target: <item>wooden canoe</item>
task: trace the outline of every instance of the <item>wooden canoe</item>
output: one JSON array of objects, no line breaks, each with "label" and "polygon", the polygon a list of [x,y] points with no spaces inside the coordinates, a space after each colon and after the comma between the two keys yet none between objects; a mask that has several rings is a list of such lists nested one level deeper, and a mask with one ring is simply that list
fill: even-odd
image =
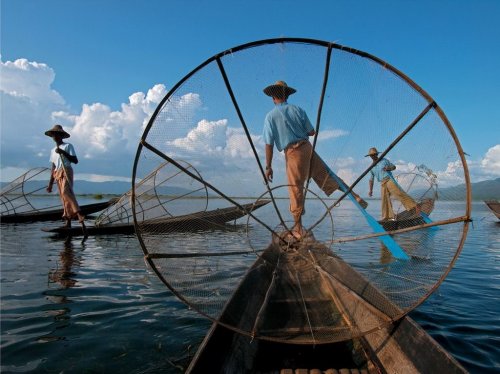
[{"label": "wooden canoe", "polygon": [[[20,213],[5,215],[1,216],[0,219],[1,223],[21,223],[32,222],[49,221],[53,221],[62,220],[63,210],[64,209],[60,208],[59,209],[41,210],[32,211]],[[81,211],[85,215],[89,215],[100,211],[106,208],[115,203],[118,199],[114,198],[107,201],[98,203],[94,203],[80,206]]]},{"label": "wooden canoe", "polygon": [[485,203],[488,207],[499,220],[500,220],[500,201],[496,200],[488,200],[483,202],[485,202]]},{"label": "wooden canoe", "polygon": [[[146,221],[140,224],[141,230],[150,233],[161,233],[173,231],[182,231],[197,230],[218,227],[232,221],[245,216],[248,212],[259,208],[269,203],[271,200],[258,200],[257,202],[242,205],[243,210],[235,206],[200,212],[179,216],[157,219]],[[87,225],[87,235],[135,234],[135,229],[134,224],[130,223],[124,224],[116,224],[97,226],[93,226]],[[80,224],[70,228],[63,227],[51,228],[42,228],[42,231],[48,232],[60,236],[82,236],[83,232]]]},{"label": "wooden canoe", "polygon": [[[355,335],[356,330],[372,320],[381,318],[380,309],[388,315],[399,312],[397,307],[382,296],[372,285],[340,258],[329,255],[327,261],[325,256],[329,249],[316,242],[302,244],[298,251],[282,251],[277,243],[270,244],[248,272],[226,305],[218,321],[214,322],[187,369],[187,373],[278,373],[285,374],[352,373],[466,373],[465,369],[430,336],[410,318],[406,316],[395,322],[387,323],[367,334]],[[320,265],[321,271],[315,266],[305,266],[301,271],[300,287],[309,297],[303,308],[308,308],[307,319],[300,311],[301,305],[290,291],[293,287],[290,282],[293,277],[287,277],[286,273],[294,273],[286,267],[304,266],[292,258],[302,252],[308,256],[313,256],[315,265]],[[342,324],[353,332],[350,337],[328,341],[319,338],[337,329],[327,316],[341,314],[336,323]],[[311,337],[312,333],[320,339],[314,344],[303,342]],[[322,270],[335,276],[321,276]],[[243,334],[234,331],[252,332]],[[274,263],[273,268],[265,264]],[[351,289],[345,285],[354,285]],[[280,261],[274,260],[279,255]]]},{"label": "wooden canoe", "polygon": [[[394,220],[384,220],[378,221],[386,231],[398,230],[399,229],[411,227],[419,225],[426,223],[426,222],[422,216],[416,216],[414,212],[408,211],[404,211],[397,214]],[[434,209],[434,199],[426,199],[421,202],[418,205],[423,213],[425,213],[428,217]]]}]

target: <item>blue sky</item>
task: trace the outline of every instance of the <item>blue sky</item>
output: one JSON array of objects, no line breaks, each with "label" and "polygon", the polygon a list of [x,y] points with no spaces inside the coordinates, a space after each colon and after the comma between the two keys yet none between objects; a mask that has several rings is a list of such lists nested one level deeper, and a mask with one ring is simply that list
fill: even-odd
[{"label": "blue sky", "polygon": [[[58,121],[68,129],[76,119],[87,123],[87,132],[72,134],[71,142],[76,145],[81,161],[74,171],[82,180],[129,179],[142,127],[163,95],[191,70],[210,57],[229,48],[256,40],[280,37],[304,37],[334,42],[370,53],[386,61],[406,74],[431,95],[442,108],[453,126],[466,153],[473,181],[500,177],[500,29],[497,24],[500,13],[500,2],[495,0],[401,1],[252,1],[63,0],[1,0],[1,77],[0,81],[1,107],[1,180],[8,181],[31,167],[47,166],[52,142],[42,133]],[[88,147],[85,142],[90,133],[98,139]],[[93,129],[93,124],[104,121],[112,125]],[[106,141],[112,135],[114,142]]]}]

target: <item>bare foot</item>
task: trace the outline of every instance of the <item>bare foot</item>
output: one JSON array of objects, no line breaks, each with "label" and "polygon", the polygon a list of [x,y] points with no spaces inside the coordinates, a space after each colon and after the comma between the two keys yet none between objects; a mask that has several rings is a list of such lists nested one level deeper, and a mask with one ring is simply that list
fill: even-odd
[{"label": "bare foot", "polygon": [[302,239],[307,233],[307,231],[300,225],[301,226],[295,225],[291,232],[294,238],[298,240]]}]

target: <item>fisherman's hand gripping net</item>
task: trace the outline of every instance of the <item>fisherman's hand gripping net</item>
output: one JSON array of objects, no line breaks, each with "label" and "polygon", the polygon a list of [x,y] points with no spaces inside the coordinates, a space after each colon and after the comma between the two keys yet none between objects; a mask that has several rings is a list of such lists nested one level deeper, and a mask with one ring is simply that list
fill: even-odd
[{"label": "fisherman's hand gripping net", "polygon": [[[339,45],[316,40],[283,38],[250,43],[220,53],[205,61],[176,84],[159,104],[143,134],[134,163],[131,200],[136,231],[148,263],[169,289],[189,306],[203,315],[236,331],[261,339],[308,344],[340,341],[363,335],[401,318],[424,301],[442,282],[452,267],[464,243],[470,215],[470,191],[467,167],[461,147],[451,125],[441,109],[429,95],[397,69],[369,54]],[[288,233],[292,226],[284,156],[275,150],[273,160],[274,182],[269,184],[265,178],[265,146],[262,136],[264,117],[274,104],[262,89],[277,80],[283,80],[298,90],[288,101],[306,110],[316,132],[310,143],[334,175],[345,183],[328,198],[312,179],[305,185],[305,211],[302,221],[309,233],[300,240],[291,240]],[[418,209],[409,209],[392,200],[395,220],[381,221],[380,184],[375,180],[374,197],[365,211],[356,203],[351,190],[367,199],[372,160],[365,156],[371,146],[398,167],[393,173],[395,185],[417,203]]]}]

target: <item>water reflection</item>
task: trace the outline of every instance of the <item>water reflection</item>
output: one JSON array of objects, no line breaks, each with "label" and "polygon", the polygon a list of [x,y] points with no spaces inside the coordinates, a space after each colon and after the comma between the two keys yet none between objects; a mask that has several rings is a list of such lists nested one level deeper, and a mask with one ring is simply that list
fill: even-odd
[{"label": "water reflection", "polygon": [[77,282],[74,278],[76,274],[72,268],[76,266],[79,267],[81,262],[80,257],[75,257],[74,247],[70,236],[63,243],[63,250],[59,254],[59,259],[56,263],[56,268],[51,270],[48,275],[49,281],[55,283],[60,283],[63,289],[74,287]]},{"label": "water reflection", "polygon": [[[48,274],[48,289],[43,293],[47,300],[53,303],[53,307],[46,310],[44,314],[53,319],[52,330],[47,334],[38,337],[36,342],[45,343],[66,339],[66,334],[61,334],[61,329],[67,328],[70,324],[71,314],[71,310],[68,305],[72,302],[67,298],[67,290],[73,287],[77,284],[75,268],[79,268],[81,264],[81,256],[75,255],[74,247],[70,236],[62,242],[63,246],[56,261],[56,267],[50,270]],[[53,284],[57,285],[57,290],[50,289]],[[54,241],[54,243],[62,243],[59,241]]]}]

